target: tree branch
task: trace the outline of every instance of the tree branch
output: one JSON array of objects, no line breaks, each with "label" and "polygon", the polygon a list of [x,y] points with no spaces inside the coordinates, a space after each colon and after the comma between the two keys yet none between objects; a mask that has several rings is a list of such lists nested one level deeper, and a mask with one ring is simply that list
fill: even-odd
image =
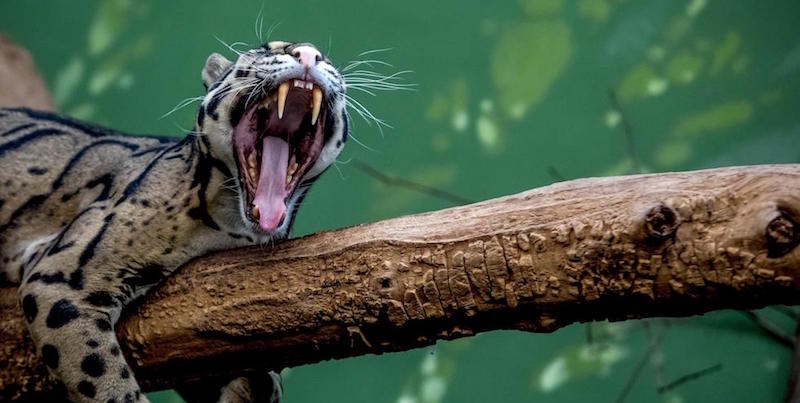
[{"label": "tree branch", "polygon": [[[800,248],[796,248],[800,215],[800,164],[729,168],[681,173],[575,180],[485,202],[322,233],[289,241],[271,249],[254,247],[216,253],[188,263],[120,321],[117,331],[124,350],[143,387],[153,390],[264,368],[282,368],[336,358],[409,349],[494,329],[516,329],[546,333],[578,321],[695,315],[721,308],[753,309],[772,304],[800,303]],[[0,290],[2,313],[0,325],[0,400],[51,390],[53,385],[36,359],[12,288]]]}]

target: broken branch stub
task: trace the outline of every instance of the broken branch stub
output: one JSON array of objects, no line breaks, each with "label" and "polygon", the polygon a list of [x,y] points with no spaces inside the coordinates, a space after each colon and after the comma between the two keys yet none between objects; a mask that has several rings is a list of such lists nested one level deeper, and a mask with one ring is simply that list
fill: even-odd
[{"label": "broken branch stub", "polygon": [[[800,302],[800,253],[796,225],[800,218],[800,165],[773,165],[571,181],[471,205],[326,232],[286,242],[273,249],[254,247],[216,253],[190,262],[126,315],[118,327],[118,335],[141,384],[153,390],[259,369],[293,366],[334,358],[403,350],[498,328],[548,332],[577,321],[694,315],[721,308],[753,309],[771,304],[794,304]],[[0,388],[4,394],[27,374],[29,389],[45,388],[45,380],[31,376],[31,369],[15,367]],[[6,332],[15,351],[2,350],[1,362],[34,354],[21,335]],[[4,320],[23,322],[18,312],[3,312]]]}]

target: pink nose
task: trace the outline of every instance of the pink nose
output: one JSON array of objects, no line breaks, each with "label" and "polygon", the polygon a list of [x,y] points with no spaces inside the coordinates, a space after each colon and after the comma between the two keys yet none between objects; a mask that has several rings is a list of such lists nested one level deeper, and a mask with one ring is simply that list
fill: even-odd
[{"label": "pink nose", "polygon": [[299,46],[293,49],[292,52],[293,56],[299,61],[301,65],[308,69],[314,67],[318,61],[322,60],[322,57],[319,51],[313,47],[304,45],[305,46]]}]

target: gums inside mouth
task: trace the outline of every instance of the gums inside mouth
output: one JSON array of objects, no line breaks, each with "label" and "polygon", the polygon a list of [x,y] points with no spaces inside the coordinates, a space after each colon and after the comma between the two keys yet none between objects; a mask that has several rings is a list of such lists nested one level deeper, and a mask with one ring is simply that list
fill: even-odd
[{"label": "gums inside mouth", "polygon": [[243,189],[246,217],[257,223],[264,232],[272,231],[281,225],[286,216],[286,203],[302,177],[315,162],[322,149],[325,117],[327,112],[322,104],[323,94],[321,88],[312,82],[292,79],[280,84],[277,89],[247,109],[234,131],[233,141],[240,179]]}]

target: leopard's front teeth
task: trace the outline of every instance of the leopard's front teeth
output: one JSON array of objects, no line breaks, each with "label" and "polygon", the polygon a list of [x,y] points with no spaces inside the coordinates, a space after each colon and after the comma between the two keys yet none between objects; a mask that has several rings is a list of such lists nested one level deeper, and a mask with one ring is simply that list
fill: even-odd
[{"label": "leopard's front teeth", "polygon": [[284,113],[284,109],[286,100],[290,86],[289,82],[284,82],[280,84],[278,91],[278,119],[282,119]]}]

